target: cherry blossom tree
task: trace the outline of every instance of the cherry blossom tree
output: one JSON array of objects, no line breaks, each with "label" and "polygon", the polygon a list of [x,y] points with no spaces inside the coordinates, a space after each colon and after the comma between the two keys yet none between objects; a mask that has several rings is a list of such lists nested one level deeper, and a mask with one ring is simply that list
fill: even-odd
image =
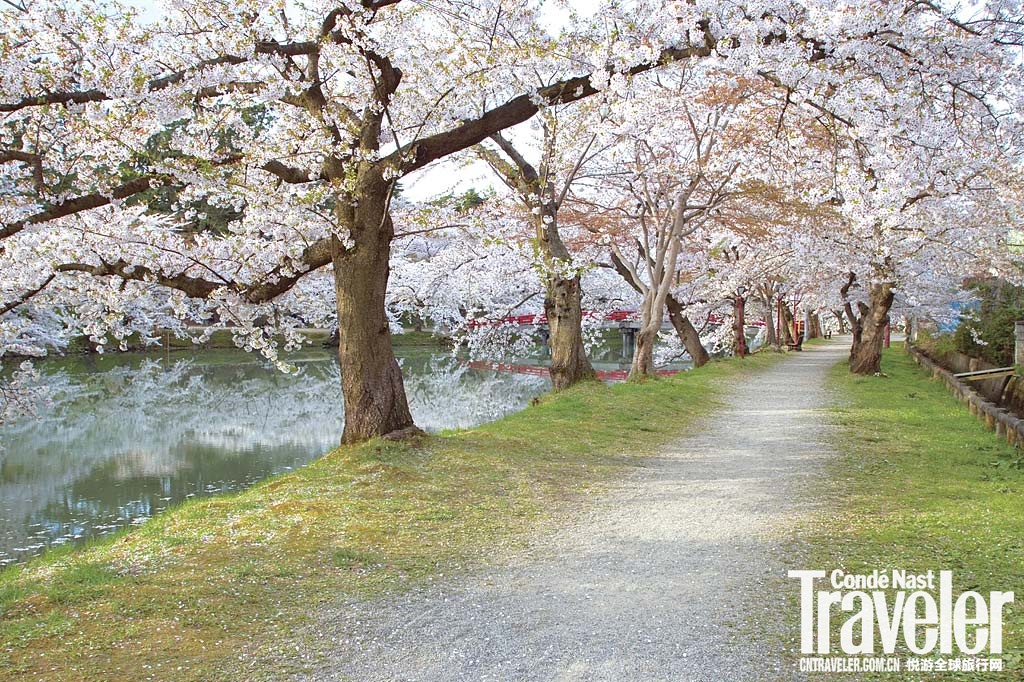
[{"label": "cherry blossom tree", "polygon": [[594,127],[599,121],[601,106],[546,107],[539,116],[540,153],[538,162],[532,164],[513,140],[499,133],[490,137],[494,147],[484,144],[477,147],[477,152],[512,191],[526,212],[533,231],[532,241],[537,251],[538,266],[544,273],[545,286],[544,309],[549,328],[550,370],[554,388],[561,389],[595,376],[584,347],[581,278],[586,262],[575,262],[559,227],[559,213],[574,183],[591,160],[602,151]]},{"label": "cherry blossom tree", "polygon": [[[533,3],[439,4],[432,10],[397,0],[268,4],[238,0],[227,6],[191,2],[172,5],[164,23],[142,27],[116,3],[87,2],[73,6],[39,0],[4,15],[17,29],[5,35],[4,99],[0,108],[7,116],[5,160],[6,180],[17,184],[19,200],[5,212],[0,240],[31,228],[111,205],[120,232],[140,227],[120,211],[120,204],[159,185],[175,188],[180,204],[201,201],[245,211],[227,239],[172,238],[170,245],[158,244],[161,256],[136,261],[125,256],[90,239],[88,257],[60,264],[58,271],[154,283],[183,292],[189,299],[214,302],[207,314],[236,319],[247,329],[308,272],[332,265],[347,409],[344,441],[413,429],[398,366],[390,349],[385,300],[394,227],[389,208],[396,180],[530,118],[544,105],[566,104],[598,92],[589,72],[652,69],[664,61],[711,52],[706,43],[670,45],[629,66],[594,65],[563,57],[539,23]],[[576,73],[524,94],[510,90],[521,70]],[[267,348],[268,336],[250,330],[245,345]],[[481,113],[475,110],[482,94],[494,104]],[[158,153],[148,148],[155,135],[161,138]]]},{"label": "cherry blossom tree", "polygon": [[[780,175],[774,164],[767,160],[787,118],[786,100],[760,79],[736,79],[714,67],[695,65],[665,73],[646,85],[634,84],[634,92],[616,107],[610,132],[621,142],[608,157],[603,175],[591,187],[591,195],[579,201],[618,219],[606,224],[600,239],[609,245],[612,267],[643,296],[642,318],[633,373],[636,379],[653,373],[653,346],[666,311],[680,339],[698,365],[708,360],[698,333],[686,315],[679,298],[711,300],[717,305],[730,300],[741,313],[749,283],[743,275],[724,290],[721,285],[739,270],[736,240],[751,236],[766,220],[792,224],[764,211],[766,183]],[[745,345],[743,314],[734,315],[736,349],[742,356]],[[704,289],[684,296],[676,292],[684,282],[693,290],[695,283]],[[711,272],[723,273],[723,263],[731,276],[704,277]]]},{"label": "cherry blossom tree", "polygon": [[[0,77],[0,247],[4,279],[3,322],[46,341],[38,325],[56,322],[38,302],[53,290],[65,323],[86,324],[95,339],[111,327],[120,333],[162,320],[233,326],[239,344],[277,359],[276,331],[289,345],[298,342],[302,307],[325,288],[302,280],[329,267],[340,341],[346,441],[415,430],[398,365],[390,346],[387,293],[396,228],[391,211],[397,181],[437,161],[485,142],[545,110],[601,94],[612,99],[628,94],[637,76],[673,62],[709,63],[736,78],[759,79],[785,94],[785,105],[816,113],[852,141],[842,165],[860,184],[913,189],[901,202],[881,201],[873,219],[851,214],[851,225],[894,227],[898,206],[941,181],[940,167],[910,153],[890,154],[894,140],[916,150],[970,137],[1012,154],[1005,132],[1020,104],[1020,70],[1011,47],[1020,42],[1014,11],[1004,3],[985,5],[969,20],[939,3],[775,2],[755,6],[702,2],[610,2],[578,27],[579,40],[564,46],[547,30],[536,2],[370,0],[176,1],[157,25],[138,22],[131,11],[112,1],[29,0],[4,5]],[[232,216],[219,230],[207,229],[210,213]],[[913,178],[900,177],[902,167],[925,170]],[[540,73],[544,86],[523,88]],[[843,191],[852,208],[855,187]]]}]

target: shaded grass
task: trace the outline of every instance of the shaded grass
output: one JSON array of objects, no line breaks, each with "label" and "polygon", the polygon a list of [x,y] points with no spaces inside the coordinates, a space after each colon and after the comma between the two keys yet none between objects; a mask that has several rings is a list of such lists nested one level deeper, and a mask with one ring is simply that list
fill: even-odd
[{"label": "shaded grass", "polygon": [[[1011,670],[1003,674],[977,673],[977,679],[1024,679],[1024,463],[1021,452],[998,439],[939,383],[923,372],[903,350],[901,344],[895,344],[882,358],[886,377],[859,377],[850,374],[844,362],[834,368],[830,377],[831,386],[840,392],[841,407],[836,408],[834,422],[841,428],[835,442],[841,455],[834,464],[828,499],[830,511],[804,539],[811,548],[806,567],[843,569],[850,574],[905,569],[910,572],[952,570],[954,590],[976,590],[986,596],[992,590],[1015,590],[1018,602],[1006,611],[1003,659]],[[879,679],[942,679],[942,673],[880,674]],[[949,679],[971,679],[971,673],[949,673]]]},{"label": "shaded grass", "polygon": [[533,533],[630,465],[713,409],[722,384],[768,366],[778,357],[768,354],[740,361],[717,362],[695,371],[642,384],[588,384],[541,399],[527,409],[492,424],[427,438],[415,445],[378,441],[340,448],[304,468],[261,483],[241,493],[187,502],[130,531],[77,551],[59,551],[0,574],[0,675],[6,679],[278,679],[283,672],[310,663],[296,652],[307,650],[295,639],[319,605],[350,596],[370,597],[406,588],[432,575],[454,571],[518,547]]}]

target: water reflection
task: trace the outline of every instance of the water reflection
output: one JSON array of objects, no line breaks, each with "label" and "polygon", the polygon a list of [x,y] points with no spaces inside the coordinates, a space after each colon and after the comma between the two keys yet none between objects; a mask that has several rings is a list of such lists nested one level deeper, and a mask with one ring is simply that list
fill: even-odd
[{"label": "water reflection", "polygon": [[[291,359],[301,369],[297,376],[284,375],[239,351],[208,351],[190,358],[172,357],[169,362],[133,355],[53,361],[40,366],[52,393],[53,407],[35,417],[6,426],[0,434],[0,565],[20,561],[50,546],[78,540],[141,522],[173,503],[192,497],[240,489],[270,475],[301,466],[336,445],[342,431],[342,405],[338,364],[325,352]],[[401,357],[411,408],[418,424],[429,431],[466,427],[493,420],[520,408],[550,385],[545,377],[482,371],[442,353],[412,352]]]}]

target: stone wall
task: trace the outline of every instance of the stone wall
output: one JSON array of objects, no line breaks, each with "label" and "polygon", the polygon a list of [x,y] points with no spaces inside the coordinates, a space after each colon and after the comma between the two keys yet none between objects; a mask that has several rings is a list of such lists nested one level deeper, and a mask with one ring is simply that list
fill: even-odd
[{"label": "stone wall", "polygon": [[[954,395],[968,406],[968,409],[1007,442],[1018,447],[1024,447],[1024,421],[1006,406],[997,406],[994,401],[976,389],[972,384],[993,384],[995,380],[983,382],[964,382],[954,377],[952,372],[941,366],[918,348],[909,344],[905,347],[918,364],[930,372],[934,377],[943,381]],[[962,371],[951,361],[957,373],[964,371],[972,371],[968,364]],[[984,369],[993,367],[986,362],[974,369]],[[968,358],[969,362],[976,359]]]}]

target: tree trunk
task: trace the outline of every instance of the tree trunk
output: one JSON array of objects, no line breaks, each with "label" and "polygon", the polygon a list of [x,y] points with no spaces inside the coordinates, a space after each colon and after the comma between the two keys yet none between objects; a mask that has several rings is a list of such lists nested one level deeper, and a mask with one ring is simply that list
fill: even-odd
[{"label": "tree trunk", "polygon": [[546,283],[545,311],[549,325],[549,347],[551,354],[550,376],[555,390],[563,389],[582,381],[596,378],[596,374],[585,352],[582,335],[582,294],[579,276],[567,278],[558,275],[559,265],[570,262],[571,256],[561,239],[558,229],[556,204],[552,201],[542,203],[535,227],[538,245],[543,255],[544,265],[547,270]]},{"label": "tree trunk", "polygon": [[769,294],[764,294],[761,300],[765,307],[765,314],[764,318],[765,324],[765,342],[776,352],[782,351],[782,347],[779,343],[778,336],[775,332],[775,298]]},{"label": "tree trunk", "polygon": [[870,285],[870,302],[864,315],[860,321],[860,340],[851,352],[850,363],[851,372],[862,375],[873,375],[881,372],[881,356],[885,335],[885,329],[889,322],[889,313],[894,299],[893,284],[887,282]]},{"label": "tree trunk", "polygon": [[858,354],[862,340],[863,322],[867,317],[869,310],[868,306],[861,301],[857,302],[859,314],[855,313],[849,295],[850,289],[857,284],[857,277],[854,272],[850,272],[846,283],[841,287],[840,292],[844,307],[844,312],[849,322],[852,338],[849,362],[852,367]]},{"label": "tree trunk", "polygon": [[[536,168],[523,157],[511,142],[498,133],[490,137],[511,163],[506,162],[500,155],[483,146],[477,146],[478,153],[509,186],[517,189],[521,200],[534,217],[535,242],[541,257],[546,290],[544,304],[549,326],[547,342],[551,358],[550,374],[555,391],[563,389],[581,381],[595,378],[596,374],[586,354],[582,336],[582,295],[579,275],[568,277],[564,275],[567,266],[571,265],[572,258],[560,235],[557,220],[561,199],[557,198],[553,181],[545,169],[543,178]],[[545,127],[544,150],[542,155],[545,160],[552,147],[553,141]],[[568,185],[575,177],[574,173],[564,179]]]},{"label": "tree trunk", "polygon": [[745,329],[745,297],[737,295],[734,302],[734,311],[735,355],[741,358],[745,357],[748,351],[746,342]]},{"label": "tree trunk", "polygon": [[550,331],[548,341],[551,354],[550,374],[555,391],[565,388],[581,381],[595,378],[596,374],[586,354],[582,337],[582,312],[580,278],[567,279],[554,274],[548,276],[545,309]]},{"label": "tree trunk", "polygon": [[769,345],[776,353],[782,349],[778,342],[778,335],[775,334],[775,326],[772,322],[771,315],[765,315],[765,343]]},{"label": "tree trunk", "polygon": [[[710,362],[710,356],[700,340],[699,334],[685,314],[683,306],[670,292],[665,299],[670,320],[680,340],[693,362],[695,367],[700,367]],[[629,270],[615,252],[611,252],[610,257],[613,267],[626,283],[639,293],[644,293],[640,286],[635,282]]]},{"label": "tree trunk", "polygon": [[[775,326],[770,314],[764,317],[766,335],[765,336],[765,343],[777,352],[781,350],[780,344],[776,333]],[[767,309],[771,310],[770,304]]]},{"label": "tree trunk", "polygon": [[660,285],[656,288],[649,288],[644,294],[644,300],[641,307],[642,313],[640,327],[636,336],[636,346],[628,380],[633,381],[642,381],[656,373],[653,358],[653,351],[663,320],[667,297],[667,290]]},{"label": "tree trunk", "polygon": [[786,345],[796,344],[794,319],[790,310],[787,305],[783,302],[780,307],[780,311],[782,316],[782,340]]},{"label": "tree trunk", "polygon": [[710,360],[710,356],[700,339],[699,334],[684,312],[683,307],[675,297],[670,294],[666,298],[666,305],[670,320],[681,342],[692,360],[695,367],[705,366]]},{"label": "tree trunk", "polygon": [[636,335],[636,345],[628,379],[632,381],[642,381],[655,374],[653,355],[654,346],[661,327],[665,305],[665,297],[658,297],[658,288],[650,287],[644,293],[644,297],[641,307],[641,318],[640,327]]},{"label": "tree trunk", "polygon": [[[852,336],[850,358],[850,362],[852,366],[854,358],[858,353],[862,342],[863,330],[862,319],[854,317],[851,320],[851,332]],[[863,303],[859,305],[866,309]],[[866,314],[862,309],[862,316]]]},{"label": "tree trunk", "polygon": [[385,297],[389,275],[390,245],[394,235],[393,224],[387,210],[387,184],[378,174],[360,178],[357,202],[345,201],[340,196],[337,212],[340,224],[349,228],[353,245],[346,249],[337,239],[334,246],[333,263],[338,319],[338,352],[341,369],[345,424],[342,443],[359,442],[377,436],[418,433],[409,410],[401,370],[394,356],[385,305]]},{"label": "tree trunk", "polygon": [[847,333],[847,322],[842,311],[831,310],[838,323],[838,332],[841,336]]},{"label": "tree trunk", "polygon": [[653,355],[654,346],[657,338],[658,329],[653,331],[642,329],[636,335],[636,346],[628,379],[632,381],[641,381],[655,374]]}]

